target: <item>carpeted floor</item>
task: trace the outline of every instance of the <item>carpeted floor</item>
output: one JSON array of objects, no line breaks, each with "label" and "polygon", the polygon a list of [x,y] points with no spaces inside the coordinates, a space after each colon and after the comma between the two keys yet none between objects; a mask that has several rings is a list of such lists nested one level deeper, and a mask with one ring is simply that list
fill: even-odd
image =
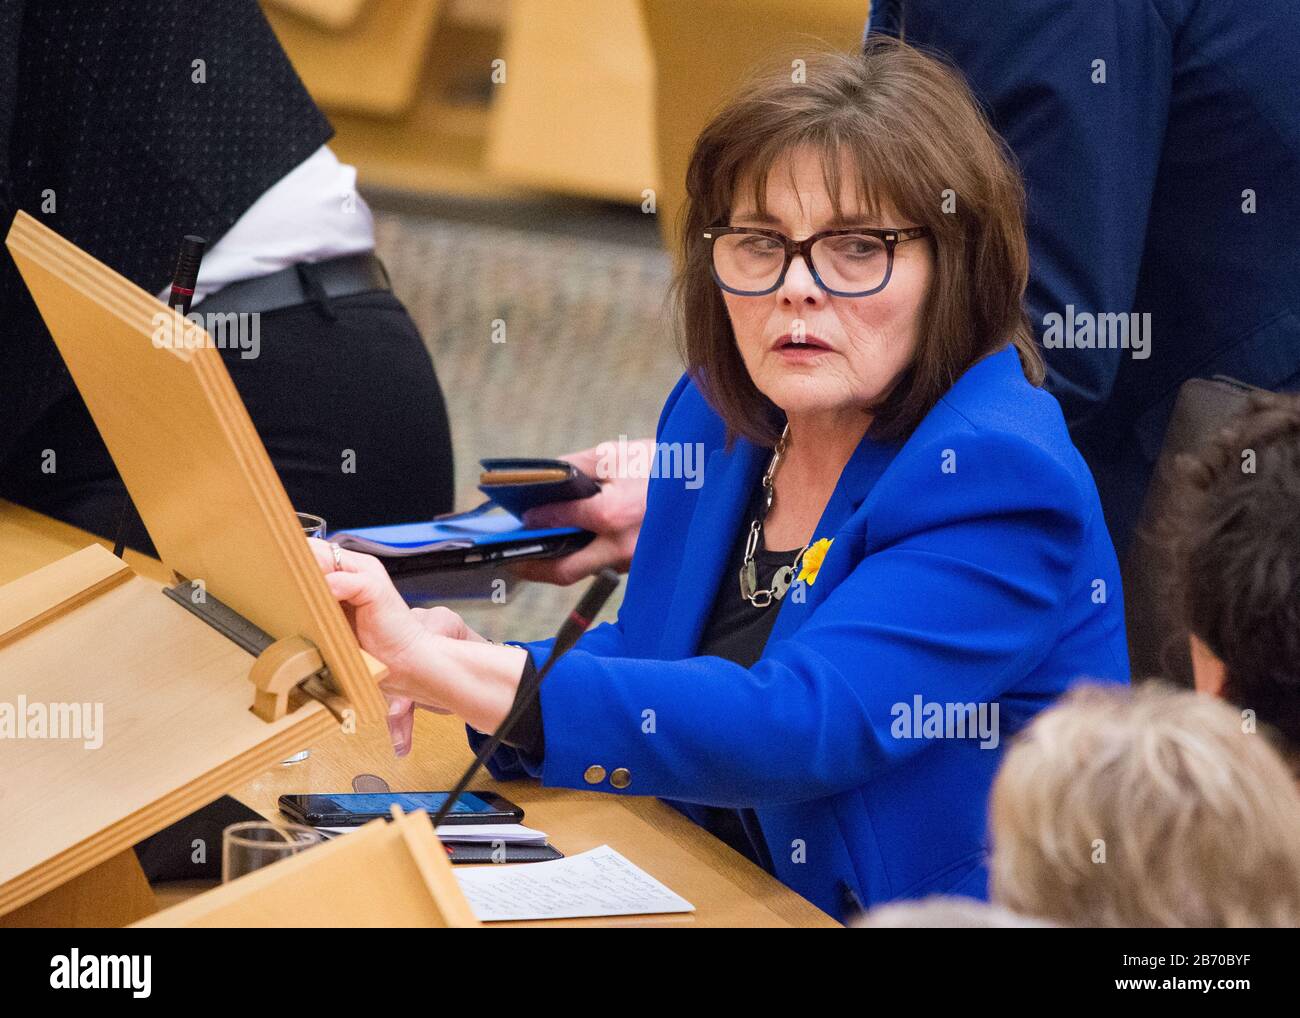
[{"label": "carpeted floor", "polygon": [[[668,323],[666,298],[671,258],[658,244],[654,220],[618,208],[541,204],[528,216],[491,206],[443,211],[386,200],[374,197],[378,253],[389,269],[395,292],[404,301],[429,346],[449,407],[456,461],[457,508],[470,508],[482,500],[476,488],[479,458],[493,456],[554,456],[624,435],[633,438],[652,434],[663,400],[682,371]],[[519,584],[505,603],[454,604],[479,631],[494,639],[531,639],[551,635],[584,588]]]}]

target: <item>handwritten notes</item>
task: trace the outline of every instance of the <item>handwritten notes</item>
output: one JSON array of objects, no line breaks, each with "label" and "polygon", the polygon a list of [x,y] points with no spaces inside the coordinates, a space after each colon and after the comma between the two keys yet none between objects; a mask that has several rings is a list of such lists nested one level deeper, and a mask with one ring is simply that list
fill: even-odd
[{"label": "handwritten notes", "polygon": [[607,845],[571,857],[547,862],[517,865],[492,865],[457,869],[455,873],[470,904],[481,922],[673,913],[695,911],[693,906]]}]

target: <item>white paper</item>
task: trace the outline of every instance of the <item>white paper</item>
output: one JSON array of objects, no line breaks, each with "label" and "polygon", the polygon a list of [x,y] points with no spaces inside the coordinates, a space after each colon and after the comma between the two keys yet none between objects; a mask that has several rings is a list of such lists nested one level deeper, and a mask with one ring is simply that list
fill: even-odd
[{"label": "white paper", "polygon": [[458,866],[454,872],[475,914],[483,922],[692,912],[695,907],[606,845],[577,855],[547,862],[512,865],[496,864],[466,868]]},{"label": "white paper", "polygon": [[461,824],[459,825],[442,825],[436,829],[436,834],[444,841],[485,843],[502,842],[510,844],[546,845],[547,835],[543,832],[518,824]]},{"label": "white paper", "polygon": [[[500,842],[519,845],[544,845],[548,842],[546,833],[520,824],[483,824],[463,825],[457,824],[439,826],[435,832],[441,840],[465,843],[487,843]],[[316,827],[328,838],[361,829],[358,825],[346,827]]]}]

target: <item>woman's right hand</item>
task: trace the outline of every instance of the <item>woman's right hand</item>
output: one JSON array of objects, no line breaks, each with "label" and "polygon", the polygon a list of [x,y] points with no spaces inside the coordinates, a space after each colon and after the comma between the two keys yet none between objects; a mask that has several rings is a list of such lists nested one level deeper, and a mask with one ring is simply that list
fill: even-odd
[{"label": "woman's right hand", "polygon": [[[388,723],[395,754],[399,757],[406,756],[410,751],[413,739],[414,711],[418,708],[441,714],[451,714],[449,709],[415,701],[407,697],[390,693],[386,695],[388,706]],[[411,609],[411,614],[425,630],[435,635],[478,643],[492,643],[467,625],[459,614],[443,606],[428,609],[420,608]]]},{"label": "woman's right hand", "polygon": [[492,643],[468,626],[459,614],[443,606],[437,606],[429,609],[421,608],[412,609],[412,614],[423,628],[435,635],[440,635],[455,639],[481,643]]},{"label": "woman's right hand", "polygon": [[[390,680],[401,681],[406,671],[417,670],[424,655],[421,645],[431,635],[482,643],[491,643],[471,629],[458,614],[444,607],[411,610],[404,602],[381,563],[375,557],[351,551],[340,551],[337,564],[332,544],[318,539],[309,539],[309,544],[331,592],[340,602],[361,646],[390,668]],[[388,707],[388,726],[396,754],[403,757],[410,750],[416,706],[438,713],[451,713],[441,704],[417,701],[391,691],[385,691]]]}]

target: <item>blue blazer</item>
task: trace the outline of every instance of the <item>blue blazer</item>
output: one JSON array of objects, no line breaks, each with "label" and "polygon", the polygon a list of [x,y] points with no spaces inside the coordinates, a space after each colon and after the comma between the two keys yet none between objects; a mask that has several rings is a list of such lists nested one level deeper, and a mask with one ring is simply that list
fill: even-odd
[{"label": "blue blazer", "polygon": [[[617,622],[590,630],[556,666],[540,688],[546,757],[540,762],[503,749],[490,763],[497,778],[534,775],[547,785],[665,798],[692,817],[698,804],[754,808],[780,880],[832,915],[843,916],[846,886],[866,905],[935,893],[985,895],[986,799],[1007,738],[1080,676],[1127,682],[1128,668],[1119,569],[1088,470],[1069,439],[1058,402],[1025,380],[1015,351],[1009,347],[970,367],[901,446],[864,439],[844,469],[814,534],[834,539],[814,581],[787,594],[762,657],[752,668],[694,654],[719,585],[737,582],[725,565],[770,451],[740,439],[726,452],[723,424],[688,378],[680,380],[663,410],[657,435],[661,443],[701,443],[706,457],[703,484],[692,491],[682,479],[652,478],[646,513]],[[937,738],[921,724],[927,710],[965,704],[998,706],[998,739]],[[629,771],[630,785],[616,790],[607,777],[618,767]],[[525,644],[540,667],[550,643]],[[605,770],[593,787],[585,775],[594,764]]]},{"label": "blue blazer", "polygon": [[907,42],[945,54],[963,71],[997,129],[1014,151],[1026,181],[1031,273],[1026,299],[1034,326],[1042,333],[1047,313],[1064,315],[1067,305],[1089,313],[1150,313],[1150,356],[1136,360],[1128,349],[1048,348],[1049,389],[1061,400],[1073,437],[1093,470],[1114,541],[1124,554],[1182,381],[1221,373],[1267,389],[1300,389],[1300,110],[1300,5],[1292,0],[1206,3],[1201,0],[1009,0],[991,9],[986,0],[874,0],[869,30],[897,35],[905,24]]}]

